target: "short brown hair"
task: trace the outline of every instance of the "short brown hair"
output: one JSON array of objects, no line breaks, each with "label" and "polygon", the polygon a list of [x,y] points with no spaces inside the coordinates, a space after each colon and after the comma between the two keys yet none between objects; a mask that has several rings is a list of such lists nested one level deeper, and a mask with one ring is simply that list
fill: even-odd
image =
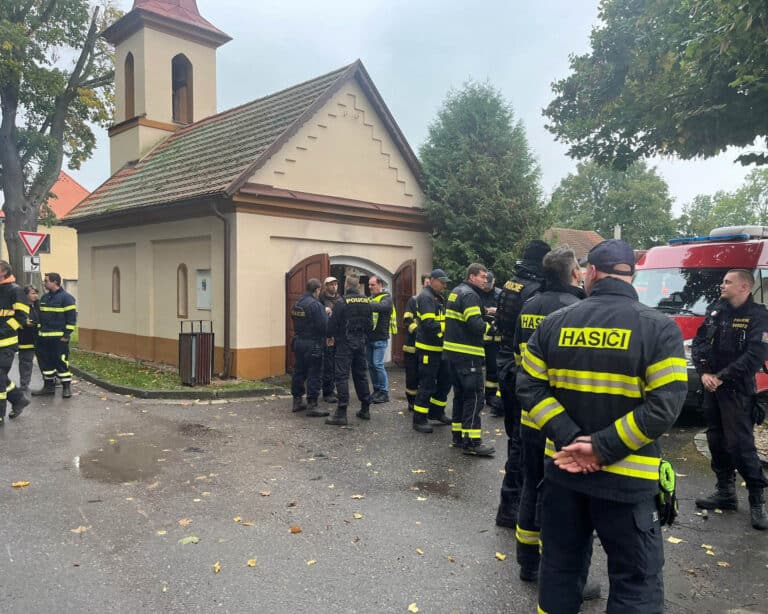
[{"label": "short brown hair", "polygon": [[553,281],[558,281],[565,285],[570,284],[572,271],[579,266],[575,254],[574,250],[567,245],[562,245],[549,252],[544,256],[542,264],[544,276]]},{"label": "short brown hair", "polygon": [[746,269],[739,268],[735,269],[731,269],[725,274],[735,273],[743,282],[747,283],[749,288],[752,289],[754,285],[754,277],[752,271]]},{"label": "short brown hair", "polygon": [[477,275],[482,272],[487,272],[487,268],[483,264],[477,263],[473,263],[468,266],[466,274],[467,278]]}]

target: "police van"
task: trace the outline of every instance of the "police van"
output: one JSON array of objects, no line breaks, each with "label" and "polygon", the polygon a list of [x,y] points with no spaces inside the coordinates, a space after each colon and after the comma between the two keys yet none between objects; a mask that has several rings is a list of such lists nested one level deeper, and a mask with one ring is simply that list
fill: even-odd
[{"label": "police van", "polygon": [[[641,302],[669,315],[682,331],[688,367],[689,390],[685,404],[687,409],[694,408],[701,410],[703,388],[691,361],[691,342],[704,319],[706,308],[720,297],[719,285],[728,269],[739,268],[751,270],[754,276],[753,298],[756,303],[768,305],[768,226],[733,226],[713,229],[708,236],[672,239],[668,245],[651,248],[637,261],[633,284]],[[761,372],[757,375],[758,394],[768,399],[768,374]]]}]

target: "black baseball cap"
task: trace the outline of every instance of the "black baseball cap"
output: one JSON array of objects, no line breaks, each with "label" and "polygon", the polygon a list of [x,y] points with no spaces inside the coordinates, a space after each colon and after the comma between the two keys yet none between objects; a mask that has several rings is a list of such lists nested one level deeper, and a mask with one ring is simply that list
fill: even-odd
[{"label": "black baseball cap", "polygon": [[[634,252],[630,245],[624,241],[619,239],[610,239],[602,242],[592,248],[588,254],[586,259],[588,263],[593,265],[599,270],[603,272],[621,275],[630,275],[634,273],[635,267],[635,259]],[[629,270],[615,269],[619,265],[625,265],[629,266]]]},{"label": "black baseball cap", "polygon": [[446,283],[450,283],[450,280],[445,272],[441,269],[434,269],[428,276],[433,279],[437,279]]}]

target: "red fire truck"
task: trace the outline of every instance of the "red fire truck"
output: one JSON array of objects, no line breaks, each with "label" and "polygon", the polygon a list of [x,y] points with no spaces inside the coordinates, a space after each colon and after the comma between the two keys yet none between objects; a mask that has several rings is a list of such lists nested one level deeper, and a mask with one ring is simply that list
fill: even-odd
[{"label": "red fire truck", "polygon": [[[685,403],[687,408],[701,408],[702,386],[690,360],[691,342],[704,318],[707,307],[720,297],[719,285],[728,269],[739,268],[752,270],[755,280],[753,294],[755,302],[768,305],[768,226],[735,226],[714,229],[709,236],[673,239],[667,246],[654,247],[641,256],[637,263],[633,283],[641,302],[667,314],[679,325],[683,335],[689,374],[689,393]],[[762,372],[757,375],[757,393],[768,397],[768,375]]]}]

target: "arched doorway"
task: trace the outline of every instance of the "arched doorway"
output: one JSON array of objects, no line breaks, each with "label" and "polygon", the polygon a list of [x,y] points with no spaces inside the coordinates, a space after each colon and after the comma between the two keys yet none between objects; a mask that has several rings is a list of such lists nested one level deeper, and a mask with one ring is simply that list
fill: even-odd
[{"label": "arched doorway", "polygon": [[317,278],[322,282],[329,274],[330,267],[328,254],[317,254],[304,259],[293,267],[286,275],[286,353],[286,373],[292,372],[294,357],[290,347],[293,336],[293,323],[290,313],[292,307],[305,291],[307,281],[312,278]]}]

